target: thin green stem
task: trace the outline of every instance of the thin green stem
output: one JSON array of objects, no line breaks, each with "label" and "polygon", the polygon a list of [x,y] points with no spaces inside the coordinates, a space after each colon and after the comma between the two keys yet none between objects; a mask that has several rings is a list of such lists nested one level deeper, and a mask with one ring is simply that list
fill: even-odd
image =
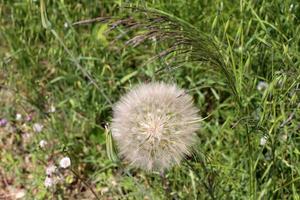
[{"label": "thin green stem", "polygon": [[68,48],[65,44],[63,40],[62,40],[54,29],[53,29],[51,24],[47,17],[46,7],[44,1],[42,0],[41,1],[40,7],[41,11],[42,24],[44,28],[50,30],[50,31],[59,42],[64,49],[67,54],[71,57],[72,62],[76,65],[77,69],[78,69],[82,72],[85,77],[89,79],[89,80],[94,86],[101,94],[110,105],[112,106],[112,103],[106,94],[102,91],[97,83],[92,77],[92,75],[81,66],[79,61]]},{"label": "thin green stem", "polygon": [[[216,200],[216,197],[215,197],[213,188],[204,181],[203,182],[202,177],[200,177],[198,173],[195,173],[199,180],[200,180],[204,187],[207,191],[212,200]],[[189,161],[186,161],[187,164],[191,170],[195,172],[196,171],[193,166]],[[201,165],[205,171],[206,174],[207,172],[207,170],[203,162],[201,160],[200,163]]]},{"label": "thin green stem", "polygon": [[82,178],[80,176],[75,170],[71,169],[71,172],[85,185],[88,189],[89,187],[89,189],[93,194],[97,200],[101,200],[100,199],[97,194],[89,184]]}]

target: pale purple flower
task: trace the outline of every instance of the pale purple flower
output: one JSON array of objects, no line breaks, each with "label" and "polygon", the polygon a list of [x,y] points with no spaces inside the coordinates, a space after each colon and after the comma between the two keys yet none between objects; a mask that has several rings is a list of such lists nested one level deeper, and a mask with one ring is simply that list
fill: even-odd
[{"label": "pale purple flower", "polygon": [[46,177],[45,181],[44,182],[45,187],[49,188],[53,186],[55,184],[54,180],[50,177]]},{"label": "pale purple flower", "polygon": [[46,175],[50,176],[54,173],[56,172],[57,168],[55,165],[51,165],[47,167],[46,170]]},{"label": "pale purple flower", "polygon": [[22,135],[22,136],[25,140],[29,140],[31,138],[31,134],[27,132],[24,132]]},{"label": "pale purple flower", "polygon": [[32,121],[32,117],[33,119],[32,114],[28,114],[26,117],[26,121],[29,121],[27,122]]},{"label": "pale purple flower", "polygon": [[43,127],[44,126],[38,123],[34,123],[36,124],[33,124],[33,130],[38,133],[42,131]]},{"label": "pale purple flower", "polygon": [[200,128],[199,123],[198,109],[194,106],[192,97],[176,86],[163,83],[150,83],[140,85],[121,98],[121,100],[117,103],[113,109],[112,131],[112,135],[118,147],[120,156],[131,163],[134,166],[149,170],[162,170],[167,169],[175,164],[179,164],[182,159],[185,155],[190,155],[190,150],[197,139],[196,131]]},{"label": "pale purple flower", "polygon": [[69,157],[64,157],[60,160],[59,164],[61,168],[67,168],[71,165],[71,161]]},{"label": "pale purple flower", "polygon": [[0,119],[0,127],[3,127],[7,125],[8,121],[7,120],[3,118],[4,119]]}]

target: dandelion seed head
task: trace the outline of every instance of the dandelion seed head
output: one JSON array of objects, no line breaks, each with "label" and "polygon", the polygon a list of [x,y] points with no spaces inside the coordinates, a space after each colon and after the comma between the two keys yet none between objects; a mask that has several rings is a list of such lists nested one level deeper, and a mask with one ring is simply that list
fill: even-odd
[{"label": "dandelion seed head", "polygon": [[121,98],[121,99],[115,106],[113,110],[112,131],[112,135],[118,146],[120,156],[131,163],[134,166],[147,170],[162,170],[167,169],[176,164],[179,164],[183,157],[190,154],[191,147],[195,142],[197,138],[196,132],[199,128],[199,123],[196,121],[199,119],[198,110],[193,104],[192,97],[186,94],[184,90],[177,88],[176,85],[171,85],[163,83],[150,83],[140,85]]},{"label": "dandelion seed head", "polygon": [[59,164],[61,168],[67,168],[71,165],[71,161],[69,157],[64,157],[60,160]]}]

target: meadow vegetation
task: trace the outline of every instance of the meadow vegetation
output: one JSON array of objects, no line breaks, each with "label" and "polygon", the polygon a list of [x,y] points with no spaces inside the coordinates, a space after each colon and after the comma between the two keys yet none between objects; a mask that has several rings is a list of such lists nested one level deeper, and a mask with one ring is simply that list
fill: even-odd
[{"label": "meadow vegetation", "polygon": [[[300,11],[300,1],[288,0],[284,1],[274,0],[267,1],[245,0],[236,1],[180,0],[169,0],[134,1],[129,5],[156,9],[181,20],[205,34],[218,49],[218,54],[213,56],[223,61],[225,71],[215,66],[211,59],[194,62],[184,61],[177,67],[170,64],[171,58],[159,57],[154,62],[146,62],[168,45],[152,38],[134,48],[125,42],[146,30],[140,29],[129,32],[121,38],[116,37],[127,30],[120,26],[109,32],[109,24],[102,22],[74,25],[78,21],[100,17],[141,17],[137,11],[123,7],[125,2],[121,0],[75,1],[44,1],[49,21],[41,21],[41,8],[39,0],[13,1],[0,0],[0,178],[0,199],[114,199],[300,199]],[[193,156],[187,157],[185,161],[162,174],[155,172],[149,172],[129,166],[126,162],[115,161],[107,150],[107,143],[112,116],[112,107],[122,96],[137,84],[151,81],[161,81],[177,84],[191,95],[203,119],[200,123],[199,138]],[[55,171],[56,184],[46,181],[47,174]]]}]

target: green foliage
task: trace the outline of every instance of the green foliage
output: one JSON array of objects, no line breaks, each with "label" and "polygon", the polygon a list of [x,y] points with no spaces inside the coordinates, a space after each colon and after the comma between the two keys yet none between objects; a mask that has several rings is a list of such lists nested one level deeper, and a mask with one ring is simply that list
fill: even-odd
[{"label": "green foliage", "polygon": [[[160,59],[142,66],[151,58],[165,48],[166,44],[148,40],[136,47],[124,45],[126,41],[143,32],[139,30],[130,32],[116,41],[115,38],[126,29],[119,27],[108,33],[109,26],[104,23],[95,23],[84,25],[72,26],[72,22],[99,17],[124,17],[132,14],[130,9],[120,8],[124,1],[45,1],[46,16],[41,21],[40,2],[31,0],[25,1],[8,1],[0,0],[0,118],[7,118],[10,123],[9,130],[0,126],[0,200],[3,194],[12,194],[11,189],[26,190],[26,199],[88,199],[95,198],[91,190],[95,191],[100,199],[208,199],[213,197],[219,199],[299,199],[300,189],[300,102],[299,98],[300,62],[299,46],[300,42],[300,3],[292,0],[282,1],[277,0],[267,1],[207,1],[193,0],[189,1],[173,0],[134,1],[133,6],[148,6],[167,15],[186,22],[213,40],[220,51],[220,56],[228,72],[227,76],[206,62],[188,62],[177,68],[168,68],[168,60]],[[194,98],[203,118],[198,144],[195,148],[195,156],[163,175],[128,168],[126,163],[118,163],[114,153],[111,137],[105,124],[110,124],[112,104],[123,94],[135,84],[152,80],[161,80],[176,83],[187,90]],[[60,158],[67,155],[71,158],[73,174],[70,169],[63,172],[66,182],[59,184],[55,190],[44,188],[45,167],[52,163],[58,164]],[[15,121],[16,112],[24,116],[33,114],[33,121]],[[40,123],[44,125],[42,133],[35,133],[32,129],[33,123]],[[41,139],[48,141],[48,146],[43,150],[38,146]],[[261,81],[268,83],[267,89],[257,90]],[[48,112],[52,104],[56,108],[56,112]],[[240,104],[231,89],[235,87]],[[111,142],[107,148],[106,138]],[[163,66],[164,70],[157,73]]]}]

